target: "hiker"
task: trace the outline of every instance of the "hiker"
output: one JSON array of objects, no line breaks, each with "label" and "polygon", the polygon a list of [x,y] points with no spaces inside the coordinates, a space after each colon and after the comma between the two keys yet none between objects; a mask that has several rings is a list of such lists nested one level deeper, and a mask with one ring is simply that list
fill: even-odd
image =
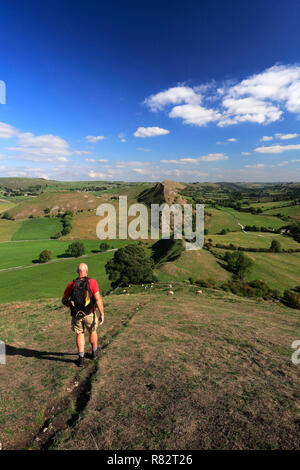
[{"label": "hiker", "polygon": [[[97,330],[98,326],[103,324],[104,320],[104,310],[102,298],[100,294],[98,284],[96,280],[87,277],[88,271],[88,266],[84,263],[80,263],[77,269],[78,278],[70,282],[65,290],[62,300],[63,305],[70,307],[72,319],[71,322],[71,328],[77,335],[76,339],[78,350],[78,358],[77,365],[81,368],[84,364],[85,336],[85,328],[89,333],[89,340],[92,346],[92,359],[98,358],[98,339]],[[99,322],[95,310],[96,304],[99,310],[100,314]]]}]

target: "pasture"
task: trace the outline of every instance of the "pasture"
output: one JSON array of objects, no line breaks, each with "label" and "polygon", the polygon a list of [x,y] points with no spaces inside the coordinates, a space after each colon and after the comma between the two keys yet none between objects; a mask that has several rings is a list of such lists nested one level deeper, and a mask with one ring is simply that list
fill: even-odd
[{"label": "pasture", "polygon": [[300,249],[300,243],[297,243],[292,237],[279,234],[274,234],[266,232],[241,232],[230,232],[224,235],[208,235],[205,237],[205,241],[212,240],[213,244],[219,243],[228,245],[232,243],[234,245],[248,248],[269,248],[271,244],[272,240],[277,240],[280,244],[282,249]]},{"label": "pasture", "polygon": [[105,298],[106,320],[100,330],[101,355],[99,361],[92,361],[87,356],[85,369],[79,370],[75,367],[76,351],[68,312],[60,303],[59,298],[38,302],[26,302],[3,305],[0,320],[0,332],[7,345],[7,363],[0,376],[2,403],[0,430],[3,449],[72,449],[76,450],[155,449],[298,449],[299,385],[298,367],[291,362],[292,344],[298,333],[299,312],[276,304],[242,298],[206,288],[200,296],[190,287],[175,283],[173,297],[168,295],[169,287],[162,285],[144,293],[125,295],[111,295]]},{"label": "pasture", "polygon": [[285,225],[285,223],[280,219],[272,215],[267,216],[263,214],[259,215],[248,213],[238,211],[230,207],[226,207],[221,210],[226,213],[231,215],[235,220],[240,222],[244,226],[249,225],[264,226],[262,227],[277,229]]}]

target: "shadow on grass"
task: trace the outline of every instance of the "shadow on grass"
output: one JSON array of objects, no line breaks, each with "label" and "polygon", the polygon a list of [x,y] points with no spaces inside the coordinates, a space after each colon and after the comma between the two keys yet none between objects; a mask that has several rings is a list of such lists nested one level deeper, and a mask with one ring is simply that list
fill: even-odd
[{"label": "shadow on grass", "polygon": [[69,353],[49,351],[40,351],[32,349],[23,348],[19,348],[6,344],[6,356],[11,356],[36,357],[37,359],[41,359],[53,361],[57,361],[69,363],[73,363],[75,360],[62,358],[64,356],[76,356],[77,359],[77,353]]}]

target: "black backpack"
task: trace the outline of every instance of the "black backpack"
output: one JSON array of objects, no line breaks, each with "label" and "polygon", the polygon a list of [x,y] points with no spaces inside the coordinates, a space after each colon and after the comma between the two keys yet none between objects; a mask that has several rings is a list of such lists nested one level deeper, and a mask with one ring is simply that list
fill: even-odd
[{"label": "black backpack", "polygon": [[83,278],[74,279],[73,283],[72,290],[69,302],[69,304],[71,311],[71,316],[80,318],[91,313],[95,304],[95,300],[90,288],[89,280],[88,276]]}]

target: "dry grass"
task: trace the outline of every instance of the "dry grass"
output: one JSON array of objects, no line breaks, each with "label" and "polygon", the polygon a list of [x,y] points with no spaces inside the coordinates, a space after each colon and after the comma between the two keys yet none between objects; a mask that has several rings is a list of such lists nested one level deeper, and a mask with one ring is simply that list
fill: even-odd
[{"label": "dry grass", "polygon": [[[100,361],[100,368],[94,379],[88,404],[76,426],[57,435],[52,448],[65,449],[172,449],[291,449],[299,448],[300,397],[299,392],[299,366],[292,365],[290,345],[299,331],[299,312],[273,304],[242,299],[212,291],[208,291],[200,296],[175,287],[175,295],[171,297],[165,292],[155,291],[151,294],[137,294],[124,297],[135,301],[139,306],[130,323],[110,346]],[[111,297],[111,307],[116,301]]]}]

